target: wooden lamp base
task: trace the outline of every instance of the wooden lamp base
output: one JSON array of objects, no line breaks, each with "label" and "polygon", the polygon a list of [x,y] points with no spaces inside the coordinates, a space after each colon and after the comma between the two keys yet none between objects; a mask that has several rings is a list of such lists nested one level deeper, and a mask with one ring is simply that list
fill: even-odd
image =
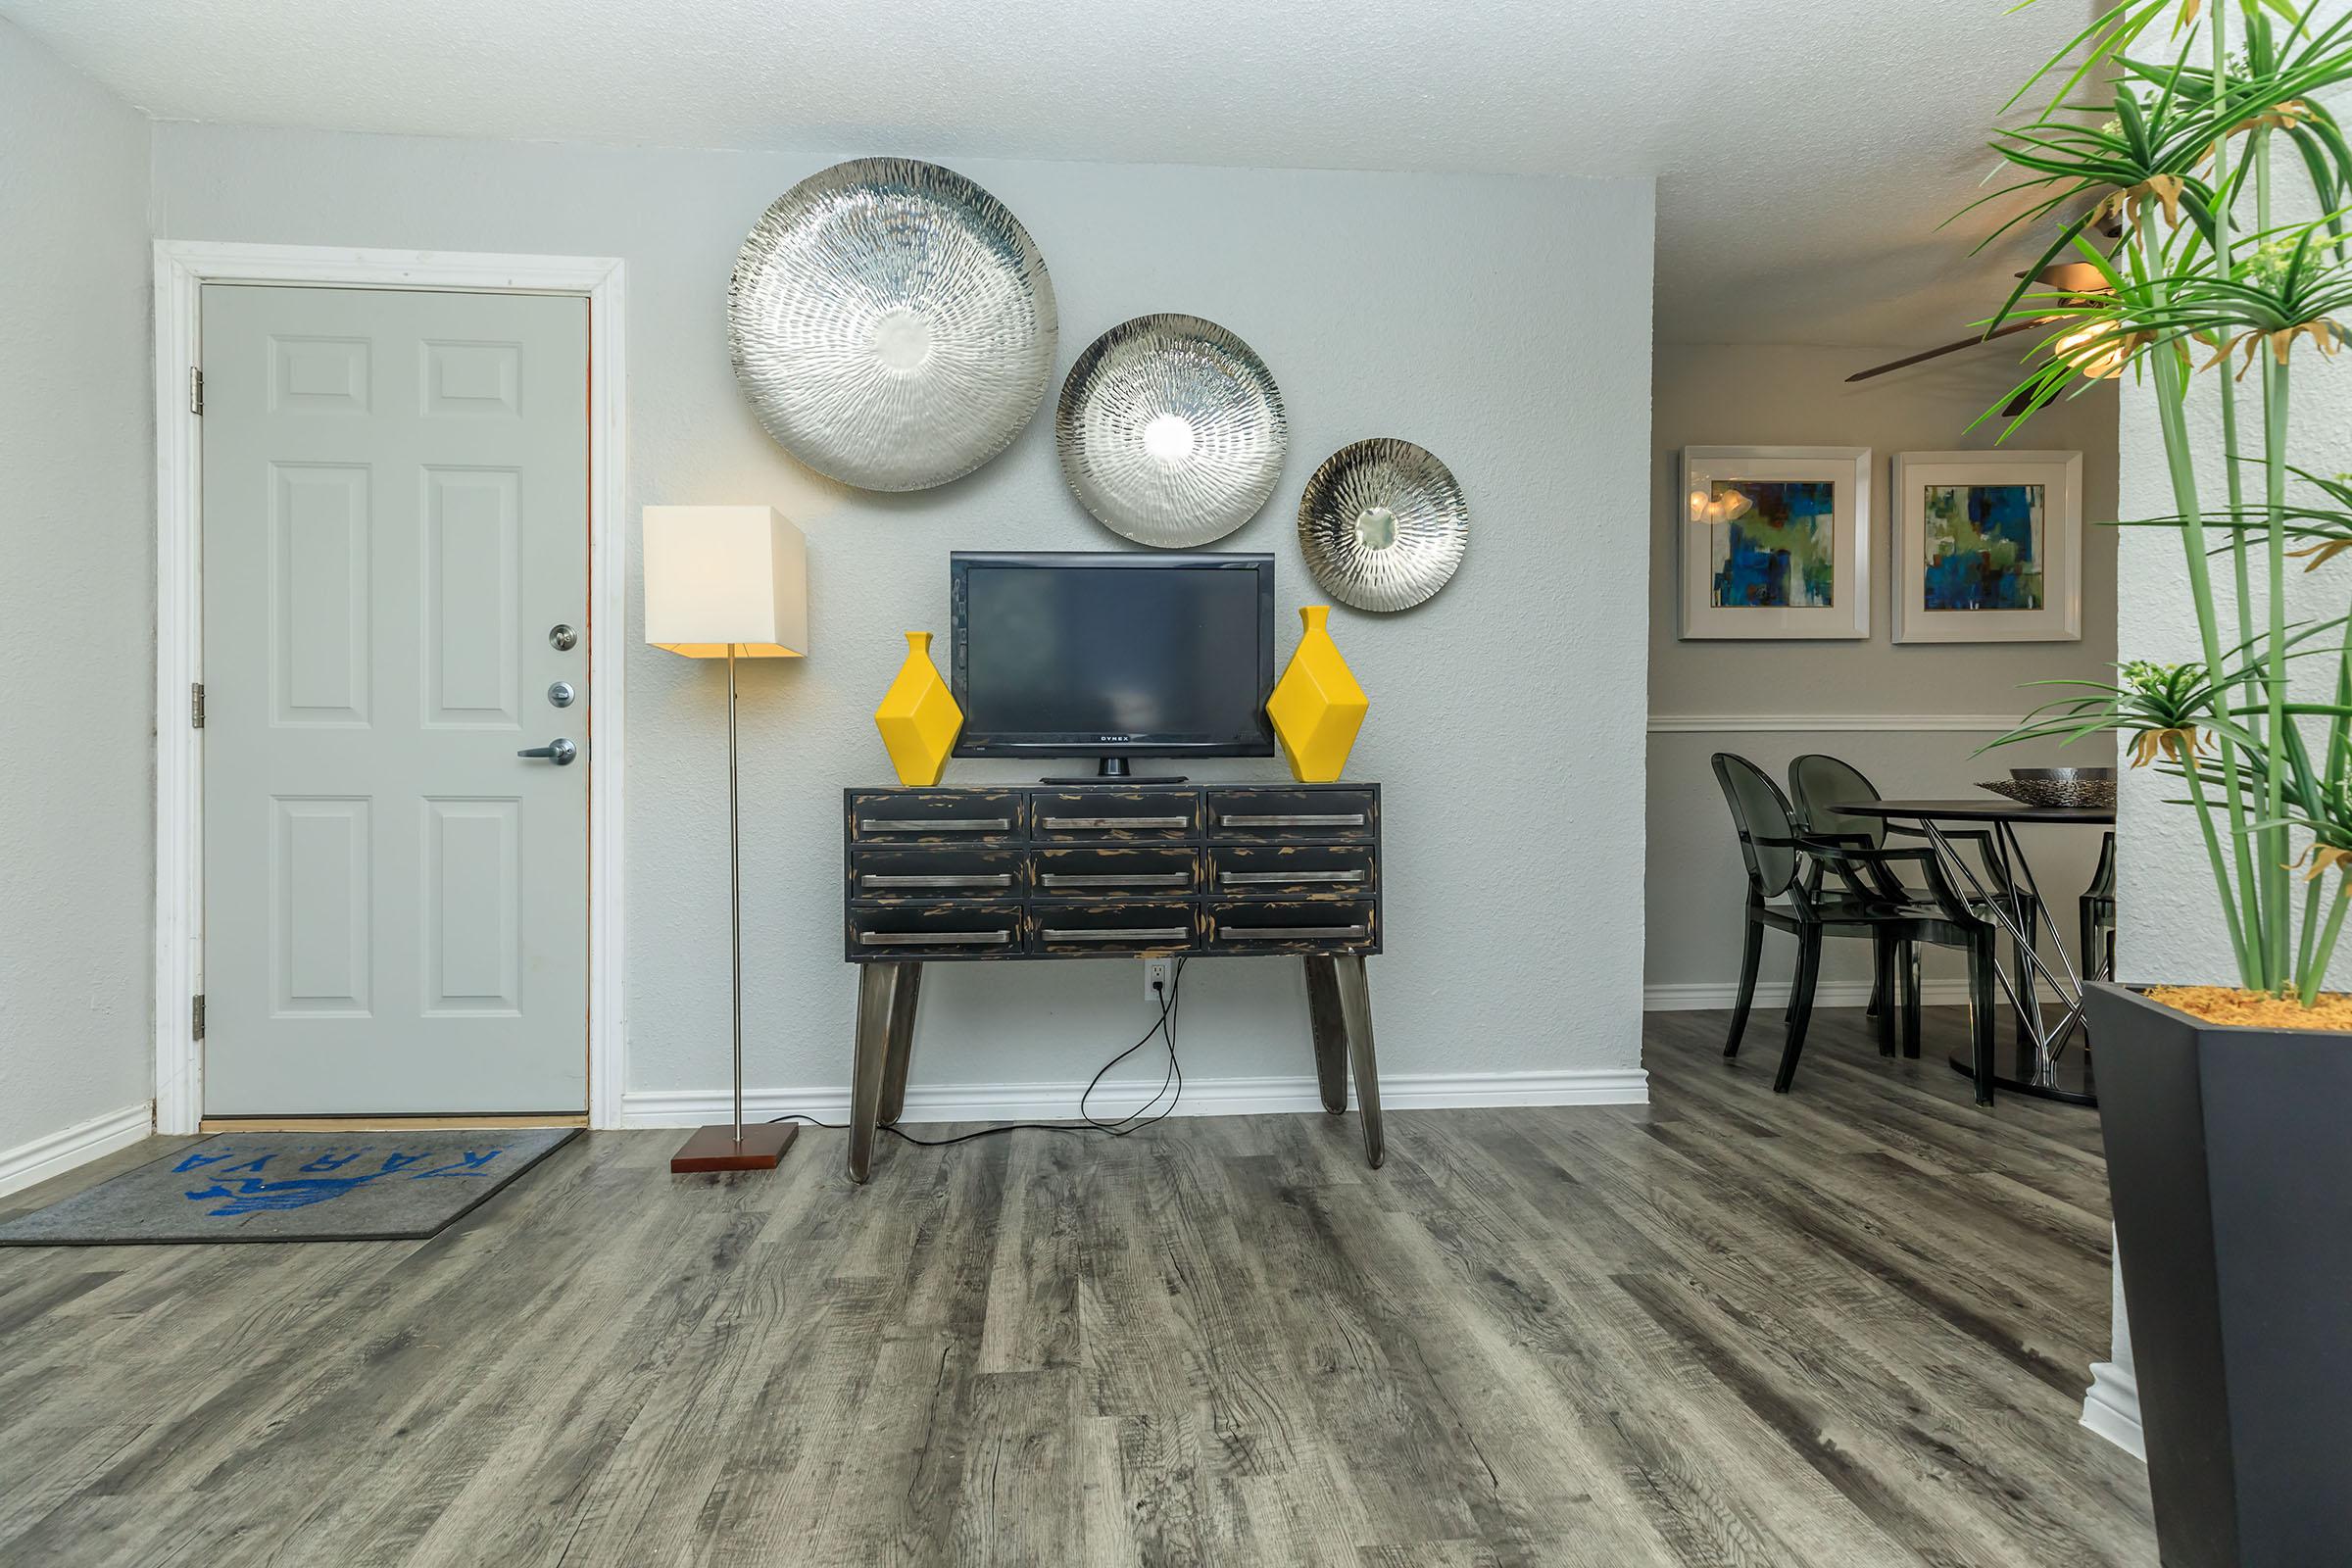
[{"label": "wooden lamp base", "polygon": [[672,1174],[687,1174],[774,1169],[797,1137],[799,1126],[792,1122],[744,1123],[740,1143],[733,1123],[707,1125],[697,1130],[672,1157],[670,1167]]}]

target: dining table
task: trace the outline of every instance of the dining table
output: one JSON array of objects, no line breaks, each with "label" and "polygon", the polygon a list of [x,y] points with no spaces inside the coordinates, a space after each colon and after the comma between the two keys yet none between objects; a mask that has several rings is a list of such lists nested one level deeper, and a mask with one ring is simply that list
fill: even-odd
[{"label": "dining table", "polygon": [[[2021,826],[2112,827],[2117,817],[2114,806],[2040,806],[1990,796],[1961,799],[1891,799],[1839,803],[1840,813],[1885,819],[1891,827],[1925,838],[1960,886],[2011,941],[2013,965],[1994,967],[2018,1019],[2015,1071],[1992,1081],[1999,1090],[2080,1105],[2098,1104],[2088,1072],[2089,1042],[2082,992],[2086,979],[2099,979],[2093,956],[2084,953],[2081,969],[2067,951],[2016,831]],[[2061,1066],[2073,1041],[2079,1037],[2084,1050],[2082,1088],[2069,1088],[2061,1080]],[[2054,1023],[2046,1017],[2039,998],[2044,985],[2056,995],[2062,1010]],[[1958,835],[1982,846],[1979,863],[1972,866],[1953,840]],[[1955,1054],[1950,1065],[1974,1078],[1974,1062]],[[2037,936],[2047,930],[2055,966],[2044,956]]]}]

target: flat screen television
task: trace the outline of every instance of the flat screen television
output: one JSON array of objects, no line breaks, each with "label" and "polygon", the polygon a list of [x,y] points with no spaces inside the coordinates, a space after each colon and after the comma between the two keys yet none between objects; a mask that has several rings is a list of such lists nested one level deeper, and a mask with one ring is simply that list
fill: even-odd
[{"label": "flat screen television", "polygon": [[1099,757],[1098,777],[1129,777],[1128,758],[1271,756],[1275,742],[1264,709],[1273,681],[1274,562],[1267,554],[1128,553],[957,553],[951,555],[952,686],[966,718],[954,755],[965,757]]}]

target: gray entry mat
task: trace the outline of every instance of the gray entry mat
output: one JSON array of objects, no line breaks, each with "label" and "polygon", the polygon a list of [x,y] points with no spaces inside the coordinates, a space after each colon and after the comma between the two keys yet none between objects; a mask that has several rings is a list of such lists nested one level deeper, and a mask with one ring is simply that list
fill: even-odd
[{"label": "gray entry mat", "polygon": [[480,1204],[577,1134],[577,1128],[322,1133],[233,1133],[215,1136],[0,1225],[0,1246],[82,1246],[201,1243],[409,1240],[428,1238]]}]

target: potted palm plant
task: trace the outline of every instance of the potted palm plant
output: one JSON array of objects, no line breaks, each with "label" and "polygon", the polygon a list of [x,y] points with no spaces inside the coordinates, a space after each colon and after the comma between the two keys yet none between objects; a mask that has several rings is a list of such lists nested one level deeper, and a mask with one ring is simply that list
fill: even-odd
[{"label": "potted palm plant", "polygon": [[[2094,987],[2088,999],[2112,1198],[2164,1563],[2311,1565],[2352,1559],[2352,999],[2325,990],[2352,896],[2352,613],[2298,614],[2316,590],[2344,604],[2352,537],[2352,478],[2291,461],[2296,393],[2352,336],[2352,251],[2345,243],[2352,153],[2325,99],[2352,75],[2352,14],[2281,0],[2125,0],[2101,16],[2011,101],[2044,104],[1992,141],[2019,178],[2002,193],[2023,209],[2001,227],[2045,225],[2048,248],[1987,327],[2034,320],[2047,329],[2013,410],[2031,411],[2098,379],[2131,372],[2148,389],[2172,483],[2173,514],[2141,523],[2178,532],[2201,653],[2184,664],[2123,663],[2112,682],[2075,682],[2003,740],[2122,734],[2132,762],[2169,778],[2175,803],[2194,813],[2213,879],[2216,969],[2233,966],[2235,987]],[[2054,263],[2074,263],[2063,290],[2033,281]]]}]

